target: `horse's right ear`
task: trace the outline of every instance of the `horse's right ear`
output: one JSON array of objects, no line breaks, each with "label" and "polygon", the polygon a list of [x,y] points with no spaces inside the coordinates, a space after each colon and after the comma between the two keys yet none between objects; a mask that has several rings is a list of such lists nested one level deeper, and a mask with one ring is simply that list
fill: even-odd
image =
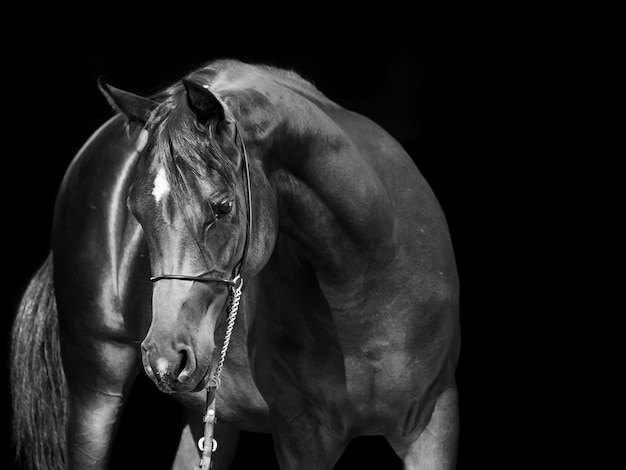
[{"label": "horse's right ear", "polygon": [[98,87],[114,110],[123,113],[129,120],[145,125],[151,113],[157,105],[156,102],[144,97],[112,87],[107,84],[101,75],[98,79]]}]

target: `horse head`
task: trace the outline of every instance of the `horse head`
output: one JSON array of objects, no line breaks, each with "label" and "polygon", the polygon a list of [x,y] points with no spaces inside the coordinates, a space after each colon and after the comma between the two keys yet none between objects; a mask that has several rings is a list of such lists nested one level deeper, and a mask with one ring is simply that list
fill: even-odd
[{"label": "horse head", "polygon": [[147,373],[163,392],[197,391],[206,386],[212,367],[215,328],[223,319],[228,301],[230,285],[259,271],[268,260],[276,237],[276,212],[269,186],[263,176],[250,171],[245,145],[234,117],[223,99],[198,78],[191,77],[169,88],[152,100],[111,87],[100,81],[100,87],[110,103],[132,123],[140,124],[145,142],[128,195],[128,207],[143,229],[150,256],[153,283],[152,318],[150,328],[141,345],[142,360]]}]

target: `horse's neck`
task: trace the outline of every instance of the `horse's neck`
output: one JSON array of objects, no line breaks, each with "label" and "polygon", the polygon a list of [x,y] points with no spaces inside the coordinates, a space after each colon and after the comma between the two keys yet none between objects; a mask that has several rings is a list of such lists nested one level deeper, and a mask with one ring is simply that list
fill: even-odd
[{"label": "horse's neck", "polygon": [[[276,166],[268,176],[277,196],[279,207],[279,224],[281,231],[287,235],[310,265],[314,266],[319,276],[332,284],[346,282],[356,273],[363,273],[364,263],[372,265],[371,252],[377,252],[382,257],[390,255],[384,247],[394,226],[389,210],[387,193],[379,178],[345,130],[316,104],[307,99],[298,102],[303,109],[286,117],[282,127],[282,134],[275,138],[283,140],[277,147],[277,154],[272,156]],[[334,113],[349,113],[336,107]]]},{"label": "horse's neck", "polygon": [[394,225],[389,209],[390,204],[387,190],[381,182],[368,153],[375,146],[370,142],[363,143],[365,138],[377,129],[370,121],[352,114],[329,100],[310,85],[280,75],[269,79],[267,74],[251,74],[240,82],[224,81],[226,88],[222,93],[241,126],[250,155],[262,162],[261,166],[278,202],[279,226],[281,231],[292,243],[292,249],[319,273],[335,283],[351,272],[361,272],[365,253],[377,252],[383,257],[388,255],[384,246]]}]

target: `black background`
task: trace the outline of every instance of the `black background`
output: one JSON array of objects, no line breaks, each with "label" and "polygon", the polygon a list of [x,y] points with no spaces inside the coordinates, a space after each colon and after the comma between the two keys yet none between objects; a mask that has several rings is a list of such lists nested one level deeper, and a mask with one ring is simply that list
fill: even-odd
[{"label": "black background", "polygon": [[[291,68],[311,81],[331,99],[378,122],[406,148],[434,190],[446,214],[454,244],[461,282],[462,353],[457,375],[460,395],[461,429],[458,468],[500,468],[504,461],[520,463],[518,432],[526,417],[522,392],[509,376],[527,373],[514,367],[520,353],[511,346],[520,336],[515,300],[508,297],[516,275],[511,267],[526,255],[510,233],[521,230],[518,188],[525,175],[524,142],[509,135],[518,121],[504,110],[525,100],[522,89],[513,93],[507,86],[512,70],[504,64],[505,46],[484,50],[472,27],[443,23],[425,31],[404,18],[398,35],[381,34],[381,24],[375,21],[333,40],[324,34],[327,25],[319,24],[315,40],[299,42],[267,26],[271,41],[261,30],[244,42],[210,31],[198,38],[161,28],[158,41],[153,30],[117,22],[106,32],[63,35],[54,28],[16,36],[7,51],[4,106],[11,119],[5,125],[4,167],[2,183],[4,255],[2,287],[3,311],[1,328],[4,359],[8,356],[9,329],[22,292],[49,250],[51,220],[55,195],[68,164],[90,134],[113,114],[96,87],[96,77],[104,74],[110,84],[140,94],[150,94],[211,59],[227,57]],[[124,416],[114,457],[115,468],[153,468],[162,460],[178,422],[172,417],[177,409],[146,380],[138,380]],[[337,468],[402,468],[385,441],[364,437],[350,446]],[[268,469],[275,465],[270,437],[245,433],[235,466],[242,469],[250,457]],[[9,428],[8,380],[3,380],[3,436]],[[3,463],[12,464],[9,441],[2,440]],[[227,20],[235,28],[239,27],[236,14]],[[3,360],[3,373],[8,378],[7,359]],[[150,436],[152,447],[142,447]]]}]

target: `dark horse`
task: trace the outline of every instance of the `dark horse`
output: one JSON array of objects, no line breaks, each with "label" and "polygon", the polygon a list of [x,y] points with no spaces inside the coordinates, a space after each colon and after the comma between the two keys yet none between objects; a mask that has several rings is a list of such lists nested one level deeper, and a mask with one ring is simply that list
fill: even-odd
[{"label": "dark horse", "polygon": [[404,149],[377,124],[332,102],[296,73],[223,59],[206,65],[149,99],[101,84],[102,91],[119,114],[103,125],[82,148],[67,171],[56,202],[51,253],[24,293],[12,335],[12,389],[16,443],[34,468],[102,469],[108,465],[113,438],[127,394],[142,365],[157,387],[183,403],[189,425],[183,431],[175,465],[197,466],[199,454],[192,439],[201,437],[207,380],[216,366],[224,335],[230,281],[238,272],[243,279],[243,296],[217,394],[219,450],[215,453],[215,468],[227,468],[240,430],[271,433],[281,469],[331,469],[351,439],[363,435],[383,435],[409,469],[449,469],[455,466],[458,426],[455,370],[459,354],[458,279],[447,223],[433,193]]}]

